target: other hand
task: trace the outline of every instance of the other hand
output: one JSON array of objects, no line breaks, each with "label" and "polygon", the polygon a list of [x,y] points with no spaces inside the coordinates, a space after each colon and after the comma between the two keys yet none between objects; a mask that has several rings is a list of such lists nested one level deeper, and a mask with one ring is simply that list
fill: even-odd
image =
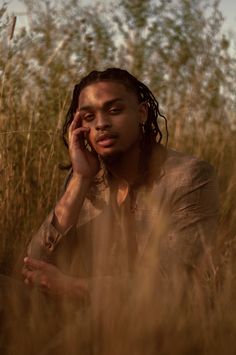
[{"label": "other hand", "polygon": [[43,292],[50,294],[54,296],[62,296],[70,294],[71,282],[72,278],[62,273],[57,267],[52,264],[37,259],[26,257],[24,259],[24,263],[25,267],[24,267],[22,272],[24,277],[25,284],[39,287]]}]

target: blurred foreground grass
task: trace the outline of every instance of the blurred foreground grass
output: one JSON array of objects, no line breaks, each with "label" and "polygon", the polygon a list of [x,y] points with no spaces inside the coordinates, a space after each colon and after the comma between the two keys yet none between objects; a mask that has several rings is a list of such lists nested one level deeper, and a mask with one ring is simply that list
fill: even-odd
[{"label": "blurred foreground grass", "polygon": [[[115,65],[125,67],[140,78],[145,80],[159,100],[161,107],[168,119],[170,136],[169,147],[203,158],[214,166],[218,174],[221,199],[220,224],[219,234],[215,240],[215,249],[208,285],[214,296],[214,310],[211,306],[207,308],[193,297],[191,309],[183,313],[178,299],[173,299],[173,293],[162,295],[161,301],[166,307],[155,310],[161,314],[159,321],[165,334],[161,345],[164,353],[173,354],[236,354],[236,306],[235,302],[236,288],[235,282],[236,264],[236,195],[235,82],[235,58],[228,52],[229,40],[220,33],[221,18],[216,6],[208,20],[199,2],[183,1],[172,12],[168,1],[150,11],[150,2],[136,1],[134,7],[130,7],[130,1],[123,1],[121,7],[115,10],[116,22],[120,31],[120,46],[115,47],[112,29],[101,17],[101,11],[94,14],[97,8],[81,9],[75,0],[61,10],[55,7],[50,11],[50,2],[28,2],[31,25],[29,30],[22,29],[10,41],[8,37],[11,18],[0,23],[1,33],[0,49],[2,54],[0,61],[1,90],[0,95],[0,262],[1,273],[10,274],[16,262],[24,253],[25,245],[58,199],[66,172],[59,169],[59,164],[67,162],[68,157],[60,136],[60,131],[69,102],[73,84],[93,68],[103,68]],[[204,353],[196,347],[195,352],[188,352],[188,344],[204,342]],[[139,317],[144,320],[152,311],[149,306],[140,311]],[[135,328],[137,324],[135,316],[129,325]],[[148,22],[149,18],[158,18],[158,22]],[[201,291],[195,288],[196,296]]]}]

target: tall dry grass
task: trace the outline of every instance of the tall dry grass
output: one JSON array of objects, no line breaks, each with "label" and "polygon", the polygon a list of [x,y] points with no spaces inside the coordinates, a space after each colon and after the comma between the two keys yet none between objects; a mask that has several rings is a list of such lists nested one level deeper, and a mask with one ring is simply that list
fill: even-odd
[{"label": "tall dry grass", "polygon": [[[236,306],[235,302],[236,288],[235,281],[236,261],[236,170],[235,159],[236,147],[235,132],[232,127],[235,120],[235,113],[233,109],[228,113],[228,120],[202,122],[203,112],[196,111],[191,122],[185,119],[188,101],[185,106],[183,97],[182,109],[172,111],[168,106],[166,114],[169,121],[170,140],[169,147],[206,159],[214,166],[218,174],[221,199],[220,230],[215,242],[215,249],[204,290],[210,295],[206,301],[198,282],[191,284],[174,278],[171,288],[164,289],[157,295],[152,292],[152,279],[137,279],[132,285],[133,295],[127,304],[122,298],[115,303],[113,294],[109,294],[109,290],[102,295],[107,301],[106,311],[112,325],[103,354],[134,354],[157,353],[155,346],[145,339],[153,339],[153,333],[158,339],[158,354],[236,354]],[[60,132],[72,87],[67,83],[75,80],[76,68],[72,68],[66,81],[60,86],[59,75],[65,75],[65,68],[61,68],[50,51],[48,57],[53,58],[53,62],[39,68],[26,65],[33,57],[32,52],[26,45],[24,36],[17,39],[23,43],[16,50],[10,41],[7,45],[7,50],[1,63],[0,132],[0,234],[0,263],[1,273],[10,275],[18,259],[22,258],[27,242],[58,199],[66,172],[59,169],[59,164],[68,161],[67,153],[62,146]],[[32,318],[27,325],[27,330],[35,341],[32,349],[32,343],[19,332],[24,316],[22,305],[13,299],[14,307],[17,318],[12,329],[14,342],[8,353],[24,355],[26,351],[36,354],[40,345],[37,339],[40,331],[42,340],[48,332],[55,336],[53,331],[55,312],[54,304],[48,307],[48,301],[40,298],[36,303],[31,301]],[[82,332],[86,320],[78,315],[75,322],[66,303],[63,316],[68,317],[67,327],[57,329],[57,339],[65,338],[62,353],[78,354],[78,328]],[[86,353],[86,335],[82,355]],[[34,54],[40,56],[40,48]],[[130,344],[132,338],[135,352]],[[17,292],[13,287],[12,294]],[[49,64],[57,64],[49,68]]]},{"label": "tall dry grass", "polygon": [[[221,197],[220,233],[215,242],[215,251],[211,269],[205,287],[210,295],[210,301],[206,303],[199,284],[190,285],[187,280],[183,285],[179,278],[174,279],[173,288],[160,291],[158,303],[153,293],[151,280],[141,279],[132,287],[134,294],[141,296],[132,298],[127,304],[122,301],[114,302],[114,295],[104,292],[101,298],[108,299],[105,310],[111,323],[107,341],[101,354],[155,354],[157,345],[152,343],[153,337],[158,340],[158,354],[224,354],[227,348],[227,354],[235,354],[236,346],[236,310],[235,297],[236,217],[235,201],[236,191],[236,171],[234,160],[236,145],[233,132],[226,130],[224,125],[213,127],[209,134],[201,127],[196,126],[193,130],[172,131],[170,122],[170,147],[204,158],[214,166],[218,174]],[[66,153],[62,145],[60,130],[65,111],[65,104],[60,109],[48,127],[44,129],[39,122],[42,117],[34,118],[38,108],[37,99],[33,105],[29,105],[25,108],[9,106],[9,110],[1,113],[0,153],[1,151],[1,210],[0,221],[1,239],[0,243],[1,273],[10,274],[17,260],[22,257],[26,243],[33,233],[39,226],[59,197],[62,184],[66,173],[59,169],[59,163],[66,161]],[[55,304],[51,305],[44,314],[49,302],[44,300],[33,301],[32,296],[31,312],[32,318],[27,330],[34,342],[30,341],[15,329],[22,306],[14,303],[17,321],[11,329],[14,342],[9,349],[9,353],[15,354],[17,344],[18,354],[35,353],[42,347],[51,353],[50,346],[57,348],[56,353],[86,354],[88,333],[82,333],[85,340],[81,346],[76,330],[84,327],[85,321],[83,317],[71,318],[71,307],[66,304],[62,314],[67,320],[67,326],[55,330],[56,335],[50,331],[54,328]],[[54,341],[44,343],[39,339],[48,339],[48,333]],[[178,117],[169,117],[169,120],[178,125]],[[183,292],[187,289],[188,302],[184,299]],[[14,90],[8,100],[14,100]],[[47,321],[50,330],[44,325]]]}]

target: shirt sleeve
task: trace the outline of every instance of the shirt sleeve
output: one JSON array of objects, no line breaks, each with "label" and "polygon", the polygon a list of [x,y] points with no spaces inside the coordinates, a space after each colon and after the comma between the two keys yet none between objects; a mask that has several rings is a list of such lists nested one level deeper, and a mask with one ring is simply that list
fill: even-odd
[{"label": "shirt sleeve", "polygon": [[50,213],[44,221],[39,229],[33,236],[28,245],[27,250],[27,256],[43,260],[48,262],[55,263],[56,261],[56,251],[59,245],[70,244],[64,242],[70,238],[71,244],[74,239],[76,234],[76,227],[72,226],[66,230],[66,232],[62,234],[57,231],[53,224],[54,210],[50,212]]},{"label": "shirt sleeve", "polygon": [[[71,226],[62,234],[58,232],[54,225],[54,208],[46,218],[43,222],[39,229],[33,234],[27,248],[26,254],[31,257],[46,261],[47,262],[56,264],[61,263],[63,259],[69,258],[76,242],[77,236],[77,225]],[[82,225],[86,223],[93,218],[94,213],[92,213],[94,209],[90,205],[87,200],[85,200],[82,208],[80,214],[80,224]],[[70,180],[72,176],[72,169],[70,169],[66,177],[63,185],[61,191],[61,196],[65,192]]]},{"label": "shirt sleeve", "polygon": [[67,259],[66,263],[70,264],[71,260],[69,260],[74,253],[76,248],[78,247],[79,239],[85,239],[82,237],[93,231],[93,221],[99,219],[99,216],[105,211],[105,207],[101,208],[101,209],[94,206],[91,201],[86,198],[81,209],[77,223],[75,225],[71,225],[63,234],[58,232],[54,225],[54,208],[49,214],[43,222],[40,228],[33,235],[27,247],[27,255],[42,260],[59,265]]}]

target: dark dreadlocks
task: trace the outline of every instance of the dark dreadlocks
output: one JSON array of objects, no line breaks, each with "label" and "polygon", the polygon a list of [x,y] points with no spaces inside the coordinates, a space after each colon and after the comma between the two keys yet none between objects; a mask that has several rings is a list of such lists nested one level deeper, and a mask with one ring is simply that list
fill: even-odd
[{"label": "dark dreadlocks", "polygon": [[[153,146],[157,143],[161,143],[162,137],[162,133],[157,122],[158,116],[162,117],[165,121],[166,133],[166,145],[168,141],[167,119],[159,112],[159,105],[153,94],[146,85],[141,82],[128,72],[128,71],[117,68],[110,68],[103,71],[93,71],[81,80],[80,83],[75,85],[71,104],[67,113],[65,122],[63,126],[63,141],[68,149],[67,133],[70,125],[78,108],[79,97],[82,90],[91,84],[102,81],[114,81],[122,84],[129,90],[133,91],[137,96],[139,102],[145,102],[148,106],[148,116],[146,122],[141,126],[142,132],[140,163],[140,171],[142,178],[133,186],[133,190],[148,177],[148,162]],[[104,181],[104,175],[102,179],[95,177],[87,196],[92,202],[94,204],[98,207],[100,203],[99,198],[98,187],[101,182]],[[70,164],[67,168],[71,167]],[[107,174],[108,179],[109,181],[109,176]]]}]

